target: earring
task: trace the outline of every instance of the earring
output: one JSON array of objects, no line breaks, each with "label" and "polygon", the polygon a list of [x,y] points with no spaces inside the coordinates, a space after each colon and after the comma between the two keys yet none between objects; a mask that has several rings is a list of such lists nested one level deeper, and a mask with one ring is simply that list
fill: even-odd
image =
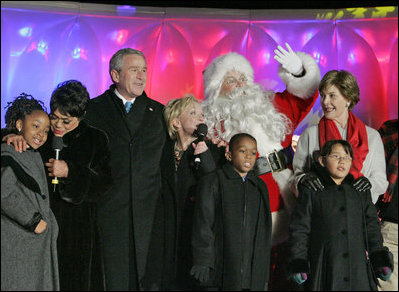
[{"label": "earring", "polygon": [[348,102],[346,106],[347,107],[349,107],[350,106],[350,102]]}]

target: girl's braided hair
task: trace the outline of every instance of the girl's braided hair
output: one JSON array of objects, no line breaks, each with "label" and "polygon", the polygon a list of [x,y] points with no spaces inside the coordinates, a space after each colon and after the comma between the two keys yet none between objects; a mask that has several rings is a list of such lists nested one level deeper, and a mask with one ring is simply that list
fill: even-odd
[{"label": "girl's braided hair", "polygon": [[7,102],[5,109],[7,109],[5,116],[6,128],[16,129],[16,121],[19,119],[24,120],[26,115],[30,115],[33,111],[37,110],[41,110],[47,113],[47,110],[42,101],[36,99],[31,95],[24,93],[22,93],[11,102]]}]

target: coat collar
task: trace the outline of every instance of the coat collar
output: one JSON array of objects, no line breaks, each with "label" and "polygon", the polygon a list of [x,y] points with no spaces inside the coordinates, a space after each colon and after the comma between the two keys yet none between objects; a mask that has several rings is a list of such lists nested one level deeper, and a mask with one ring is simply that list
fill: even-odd
[{"label": "coat collar", "polygon": [[126,114],[124,106],[122,100],[116,96],[115,92],[115,85],[111,85],[109,89],[105,92],[106,102],[109,104],[101,109],[107,112],[104,113],[104,119],[109,119],[108,124],[117,132],[123,137],[127,140],[130,141],[142,124],[144,125],[148,122],[146,121],[151,119],[154,108],[151,104],[151,100],[147,96],[144,90],[141,96],[137,96],[134,105],[129,113],[130,117],[130,127],[129,127],[126,119],[128,118]]},{"label": "coat collar", "polygon": [[[222,167],[222,169],[224,173],[228,179],[238,179],[242,180],[242,178],[233,167],[230,162],[226,162]],[[256,177],[254,172],[252,170],[250,171],[249,171],[246,177],[246,180],[251,180],[249,181],[255,182]]]},{"label": "coat collar", "polygon": [[[311,170],[313,172],[321,179],[325,186],[335,186],[336,184],[331,177],[327,169],[324,167],[318,162],[314,162],[312,165]],[[343,181],[342,184],[353,184],[354,178],[349,172],[348,174]]]},{"label": "coat collar", "polygon": [[82,119],[79,123],[79,125],[73,130],[67,133],[62,137],[64,146],[66,146],[66,147],[71,144],[75,141],[80,137],[85,134],[86,130],[87,132],[88,127],[87,123],[83,120]]}]

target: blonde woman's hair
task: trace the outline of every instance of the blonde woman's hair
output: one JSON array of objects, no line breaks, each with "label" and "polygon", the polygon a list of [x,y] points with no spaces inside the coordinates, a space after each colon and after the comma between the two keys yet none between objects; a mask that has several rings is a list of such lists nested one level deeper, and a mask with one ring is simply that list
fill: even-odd
[{"label": "blonde woman's hair", "polygon": [[188,107],[194,103],[199,103],[199,102],[195,97],[193,94],[187,94],[182,97],[170,100],[165,107],[163,113],[164,117],[167,127],[170,138],[173,140],[177,139],[177,132],[173,125],[173,123],[174,119],[178,118]]}]

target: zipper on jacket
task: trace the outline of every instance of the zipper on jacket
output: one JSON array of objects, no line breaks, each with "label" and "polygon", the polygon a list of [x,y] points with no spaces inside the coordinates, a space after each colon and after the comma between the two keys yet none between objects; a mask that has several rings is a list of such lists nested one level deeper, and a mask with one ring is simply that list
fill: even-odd
[{"label": "zipper on jacket", "polygon": [[243,220],[241,232],[241,264],[240,269],[241,279],[241,283],[243,279],[243,269],[244,261],[243,261],[245,245],[246,234],[245,233],[246,223],[247,203],[247,195],[246,180],[242,183],[244,191],[243,211]]}]

